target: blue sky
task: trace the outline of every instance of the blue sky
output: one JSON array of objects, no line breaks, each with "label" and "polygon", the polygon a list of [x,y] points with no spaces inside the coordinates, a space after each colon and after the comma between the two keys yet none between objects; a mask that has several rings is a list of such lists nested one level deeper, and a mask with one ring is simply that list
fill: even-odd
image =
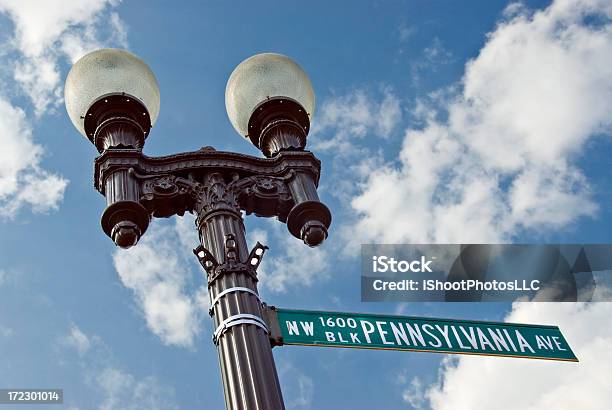
[{"label": "blue sky", "polygon": [[0,0],[0,352],[0,387],[64,389],[66,409],[223,408],[223,398],[202,273],[190,251],[198,244],[191,217],[155,220],[140,244],[130,251],[118,251],[100,228],[99,219],[106,202],[91,186],[95,148],[72,127],[62,103],[63,82],[71,64],[88,51],[107,46],[127,48],[145,60],[156,74],[161,90],[161,113],[144,149],[149,156],[196,150],[203,146],[258,155],[257,150],[235,133],[224,110],[225,83],[234,67],[250,55],[273,51],[291,56],[305,69],[313,83],[318,104],[308,145],[323,162],[320,194],[335,215],[329,239],[322,248],[311,251],[290,235],[279,221],[247,219],[249,238],[271,246],[261,266],[260,292],[268,303],[287,308],[398,313],[414,315],[559,324],[582,362],[578,364],[537,362],[495,358],[451,358],[435,354],[292,347],[273,349],[288,409],[354,409],[571,408],[603,409],[612,394],[603,364],[612,360],[611,304],[392,304],[359,302],[359,243],[482,243],[491,242],[610,243],[612,222],[609,187],[612,119],[612,6],[603,0],[528,1],[520,3],[482,1],[262,2],[66,1]]}]

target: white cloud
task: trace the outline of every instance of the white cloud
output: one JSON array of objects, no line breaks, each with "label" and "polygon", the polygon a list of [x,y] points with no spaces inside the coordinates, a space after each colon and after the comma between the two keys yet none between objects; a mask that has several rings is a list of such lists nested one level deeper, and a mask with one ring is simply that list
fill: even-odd
[{"label": "white cloud", "polygon": [[[301,288],[311,286],[318,280],[325,280],[328,274],[329,262],[329,251],[324,247],[310,248],[287,232],[286,226],[275,221],[270,221],[269,229],[273,234],[276,246],[266,253],[258,269],[258,275],[260,279],[260,285],[272,292],[285,293],[291,288]],[[249,243],[253,244],[258,241],[265,245],[268,241],[268,231],[257,229],[251,231],[248,236]]]},{"label": "white cloud", "polygon": [[[178,409],[177,405],[173,402],[175,393],[173,388],[162,382],[156,377],[151,375],[139,379],[115,363],[112,353],[102,339],[95,335],[86,335],[77,325],[72,324],[67,334],[58,338],[59,346],[64,347],[72,360],[76,357],[72,352],[73,350],[78,353],[78,363],[81,368],[84,383],[100,395],[98,410],[155,410]],[[77,403],[70,403],[71,399],[65,397],[66,404],[72,408],[78,408]]]},{"label": "white cloud", "polygon": [[399,27],[398,28],[398,33],[400,42],[406,42],[416,33],[417,29],[413,26],[409,26],[405,23],[401,23]]},{"label": "white cloud", "polygon": [[388,89],[384,89],[384,97],[375,114],[379,119],[376,120],[379,134],[384,137],[389,137],[401,119],[401,109],[399,99]]},{"label": "white cloud", "polygon": [[299,394],[295,397],[290,400],[288,404],[288,409],[297,408],[310,408],[312,398],[314,389],[314,384],[312,378],[311,378],[302,374],[297,377],[296,382],[297,380]]},{"label": "white cloud", "polygon": [[579,409],[600,410],[609,409],[609,401],[612,396],[612,385],[609,381],[609,365],[612,361],[612,327],[601,325],[609,322],[612,311],[612,303],[593,303],[589,304],[569,303],[516,303],[507,318],[507,322],[551,324],[558,325],[579,358],[580,363],[556,362],[520,359],[463,356],[456,360],[445,360],[442,365],[439,382],[430,387],[422,397],[435,410],[489,409],[562,410]]},{"label": "white cloud", "polygon": [[314,382],[311,377],[305,374],[289,361],[285,359],[279,366],[279,378],[281,381],[287,409],[308,409],[312,408],[312,401],[314,394]]},{"label": "white cloud", "polygon": [[67,58],[72,63],[89,51],[102,47],[103,43],[116,44],[126,48],[125,28],[118,15],[110,10],[120,2],[112,0],[89,0],[70,2],[59,0],[49,0],[42,2],[35,0],[22,0],[18,1],[0,0],[0,11],[8,15],[14,24],[13,48],[21,55],[16,61],[8,61],[14,70],[14,77],[23,92],[31,99],[37,115],[41,115],[49,108],[53,108],[61,102],[61,76],[58,65],[62,59]]},{"label": "white cloud", "polygon": [[193,280],[194,276],[189,260],[197,261],[190,250],[198,244],[191,243],[187,248],[183,244],[185,222],[179,219],[175,227],[153,225],[138,245],[126,251],[118,248],[113,257],[115,267],[123,284],[134,292],[137,302],[143,313],[150,330],[158,336],[167,344],[188,347],[192,347],[195,339],[201,328],[201,320],[206,308],[207,291],[206,284],[194,289]]},{"label": "white cloud", "polygon": [[0,153],[0,217],[14,217],[22,206],[29,205],[37,212],[44,212],[57,209],[62,199],[68,181],[60,176],[42,169],[40,163],[42,158],[43,148],[33,141],[32,130],[26,119],[25,113],[19,108],[13,106],[7,101],[0,97],[0,145],[2,149]]},{"label": "white cloud", "polygon": [[187,213],[182,217],[177,217],[175,221],[175,231],[178,238],[180,242],[181,249],[186,250],[190,250],[196,248],[200,243],[195,222],[195,217],[192,213]]},{"label": "white cloud", "polygon": [[134,376],[118,368],[106,367],[96,379],[98,385],[104,393],[104,399],[98,409],[103,410],[165,410],[178,409],[177,405],[168,399],[174,395],[174,390],[163,384],[155,377],[149,376],[141,380],[137,380]]},{"label": "white cloud", "polygon": [[423,49],[422,55],[417,59],[411,62],[410,67],[410,71],[413,85],[418,86],[422,80],[423,74],[428,74],[435,73],[439,67],[451,63],[453,57],[452,53],[445,48],[438,37],[434,37],[430,45]]},{"label": "white cloud", "polygon": [[0,335],[1,335],[6,338],[12,337],[14,335],[14,331],[13,328],[1,326],[0,324]]},{"label": "white cloud", "polygon": [[[382,89],[382,100],[378,102],[364,90],[358,89],[347,95],[332,97],[324,102],[313,124],[313,128],[310,138],[309,144],[314,151],[331,151],[335,154],[347,155],[357,153],[355,145],[356,139],[362,139],[369,133],[373,133],[379,137],[388,138],[401,119],[402,114],[399,99],[389,87]],[[333,137],[327,137],[330,132],[334,133]]]},{"label": "white cloud", "polygon": [[[433,99],[434,106],[418,108],[425,123],[423,129],[407,129],[402,149],[397,160],[372,170],[350,205],[359,217],[357,223],[344,233],[348,241],[440,243],[495,242],[508,240],[521,231],[560,229],[585,216],[593,216],[597,211],[587,179],[575,164],[588,138],[601,133],[609,133],[612,127],[612,29],[612,6],[609,2],[592,0],[564,0],[555,2],[544,10],[529,14],[524,8],[512,6],[507,18],[488,37],[478,56],[467,64],[459,92],[440,106],[438,97]],[[587,24],[584,20],[595,15],[602,16],[601,23]],[[336,120],[337,127],[345,126]]]},{"label": "white cloud", "polygon": [[68,27],[85,23],[94,19],[96,15],[109,3],[117,3],[104,0],[84,0],[68,3],[62,0],[47,0],[43,2],[39,0],[22,0],[18,1],[2,0],[0,4],[0,9],[10,15],[16,26],[16,41],[19,49],[29,56],[35,56],[43,54],[46,48],[52,46]]},{"label": "white cloud", "polygon": [[309,148],[315,152],[332,154],[335,161],[327,161],[327,166],[332,167],[332,173],[326,173],[319,188],[319,194],[328,194],[347,204],[360,188],[355,182],[361,180],[382,162],[379,155],[368,150],[361,145],[371,136],[388,140],[401,122],[402,112],[400,101],[390,86],[383,86],[379,94],[368,92],[364,89],[357,89],[343,96],[334,96],[324,101],[313,123],[313,129],[309,138]]},{"label": "white cloud", "polygon": [[423,409],[427,402],[425,398],[424,386],[418,377],[414,377],[408,385],[403,391],[402,395],[402,399],[407,403],[413,408],[419,410]]},{"label": "white cloud", "polygon": [[59,339],[59,343],[63,346],[74,349],[78,353],[79,357],[83,357],[95,344],[99,343],[99,338],[95,335],[90,337],[83,333],[79,327],[72,323],[69,333]]},{"label": "white cloud", "polygon": [[59,66],[67,58],[72,63],[86,52],[106,44],[115,44],[126,46],[126,30],[118,15],[110,10],[119,2],[111,0],[90,0],[71,2],[59,0],[38,1],[34,0],[0,0],[0,12],[13,22],[14,35],[7,43],[1,44],[0,61],[2,68],[0,79],[0,144],[0,217],[14,217],[23,206],[30,206],[36,212],[44,212],[58,209],[68,182],[62,177],[42,168],[41,162],[44,156],[44,147],[34,141],[26,107],[18,107],[7,96],[27,95],[38,118],[45,112],[52,112],[62,102],[61,91],[62,76]]}]

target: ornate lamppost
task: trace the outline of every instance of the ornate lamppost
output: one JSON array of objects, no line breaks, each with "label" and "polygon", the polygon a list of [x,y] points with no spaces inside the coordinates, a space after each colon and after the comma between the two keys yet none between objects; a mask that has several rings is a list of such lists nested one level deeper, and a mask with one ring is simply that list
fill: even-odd
[{"label": "ornate lamppost", "polygon": [[201,244],[193,250],[206,272],[215,328],[213,339],[218,349],[227,409],[285,409],[257,287],[257,269],[266,248],[258,242],[249,253],[246,241],[242,213],[275,218],[287,224],[289,232],[309,246],[317,246],[326,239],[331,217],[329,210],[318,198],[317,189],[321,162],[310,152],[304,150],[314,108],[314,93],[308,76],[297,64],[285,56],[269,53],[256,55],[242,62],[231,75],[226,88],[226,108],[233,127],[259,148],[265,157],[218,151],[211,147],[162,157],[148,157],[141,151],[159,112],[160,96],[156,77],[143,61],[127,51],[116,49],[102,49],[83,56],[71,69],[66,80],[65,95],[66,108],[74,126],[94,144],[100,154],[94,161],[94,186],[108,201],[101,219],[102,229],[121,248],[133,247],[145,232],[152,218],[194,213]]}]

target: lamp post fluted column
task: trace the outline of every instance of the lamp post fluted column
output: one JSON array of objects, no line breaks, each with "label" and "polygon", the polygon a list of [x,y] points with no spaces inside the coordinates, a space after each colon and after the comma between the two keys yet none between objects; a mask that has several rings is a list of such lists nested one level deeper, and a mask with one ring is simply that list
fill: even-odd
[{"label": "lamp post fluted column", "polygon": [[[205,176],[196,206],[197,217],[196,222],[202,247],[195,251],[207,272],[209,294],[213,304],[210,311],[215,323],[214,341],[217,346],[227,409],[240,410],[270,410],[285,409],[268,334],[264,326],[260,326],[257,318],[263,318],[261,302],[258,295],[256,271],[248,252],[243,221],[235,194],[228,186],[221,173],[212,173]],[[258,262],[263,254],[263,248],[254,248],[262,253],[254,256]]]}]

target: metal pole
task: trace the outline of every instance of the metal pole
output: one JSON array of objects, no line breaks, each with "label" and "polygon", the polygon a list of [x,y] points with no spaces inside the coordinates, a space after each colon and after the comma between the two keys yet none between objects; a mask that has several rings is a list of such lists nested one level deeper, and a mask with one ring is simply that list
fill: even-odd
[{"label": "metal pole", "polygon": [[[258,297],[256,272],[251,263],[246,242],[244,224],[233,191],[227,188],[226,182],[220,172],[206,175],[196,208],[197,214],[196,223],[203,248],[214,258],[216,267],[207,266],[203,263],[208,273],[208,287],[211,300],[215,302],[211,309],[216,331],[214,340],[217,345],[225,396],[226,409],[231,410],[276,410],[285,409],[268,333],[263,326],[258,325],[257,318],[263,318],[262,305]],[[231,326],[224,327],[224,323]]]}]

